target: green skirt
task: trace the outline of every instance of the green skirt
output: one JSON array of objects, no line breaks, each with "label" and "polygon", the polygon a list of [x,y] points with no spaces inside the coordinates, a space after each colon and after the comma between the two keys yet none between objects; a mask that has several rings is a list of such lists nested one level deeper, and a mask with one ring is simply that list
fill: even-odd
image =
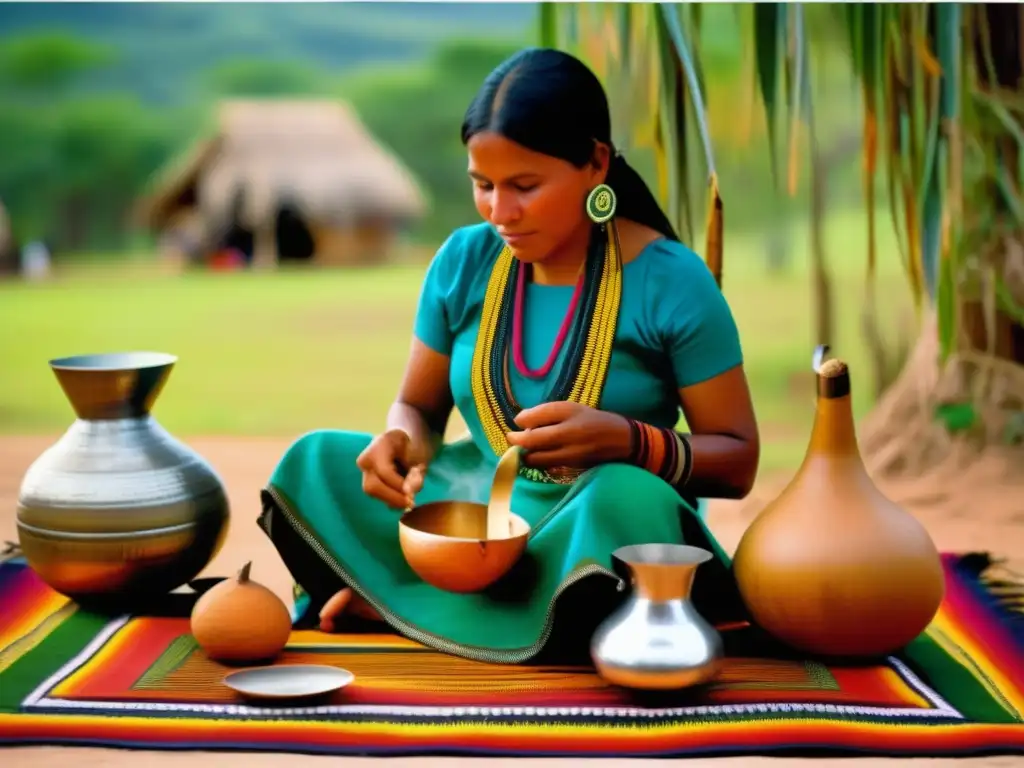
[{"label": "green skirt", "polygon": [[[372,438],[369,434],[325,430],[304,434],[284,454],[262,494],[263,511],[259,522],[308,601],[308,617],[346,584],[373,606],[396,632],[428,646],[458,656],[496,663],[518,663],[543,659],[569,661],[585,656],[593,630],[624,599],[628,578],[611,553],[621,546],[648,543],[688,543],[708,549],[716,556],[697,575],[693,596],[697,609],[711,621],[734,620],[743,614],[728,557],[709,533],[694,504],[687,503],[671,486],[644,470],[625,464],[606,464],[585,473],[571,485],[554,485],[518,478],[513,489],[512,509],[532,526],[526,554],[512,571],[487,590],[473,594],[451,594],[424,583],[408,566],[399,547],[398,528],[400,513],[365,495],[356,459]],[[448,499],[486,504],[497,460],[468,440],[441,446],[430,466],[417,505]]]}]

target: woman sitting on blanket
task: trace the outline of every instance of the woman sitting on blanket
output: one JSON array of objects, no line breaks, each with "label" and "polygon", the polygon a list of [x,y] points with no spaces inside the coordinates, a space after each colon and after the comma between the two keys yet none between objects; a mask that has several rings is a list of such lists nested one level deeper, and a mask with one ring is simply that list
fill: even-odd
[{"label": "woman sitting on blanket", "polygon": [[[612,146],[608,103],[599,80],[578,60],[560,51],[531,48],[508,59],[490,75],[469,107],[462,128],[475,204],[484,222],[455,230],[434,257],[422,284],[408,364],[381,435],[325,430],[303,435],[285,453],[263,493],[262,524],[299,586],[308,614],[329,632],[346,616],[383,619],[396,631],[425,645],[466,657],[506,663],[525,661],[552,647],[572,653],[585,651],[592,630],[622,598],[610,555],[619,546],[654,542],[691,543],[716,554],[698,576],[694,600],[712,620],[738,608],[727,557],[701,520],[697,497],[743,498],[754,481],[759,459],[758,434],[734,316],[704,262],[682,243],[641,178]],[[486,501],[498,459],[510,445],[523,449],[523,468],[513,490],[512,509],[534,527],[523,564],[482,594],[451,594],[426,585],[409,569],[398,546],[399,511],[436,500]],[[444,445],[441,439],[454,406],[469,427],[469,438]],[[681,406],[691,433],[675,432]],[[612,329],[587,342],[593,326]]]}]

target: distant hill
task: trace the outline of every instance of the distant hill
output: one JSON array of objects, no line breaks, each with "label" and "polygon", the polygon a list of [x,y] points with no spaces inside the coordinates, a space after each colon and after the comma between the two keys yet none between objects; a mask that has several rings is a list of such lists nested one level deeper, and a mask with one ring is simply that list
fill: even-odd
[{"label": "distant hill", "polygon": [[426,57],[443,38],[460,37],[532,41],[537,12],[535,3],[340,2],[336,3],[92,3],[0,2],[0,44],[22,34],[61,31],[110,47],[118,65],[89,77],[87,87],[127,89],[147,101],[169,104],[188,101],[204,74],[230,61],[262,59],[311,68],[333,76],[366,66],[415,61]]}]

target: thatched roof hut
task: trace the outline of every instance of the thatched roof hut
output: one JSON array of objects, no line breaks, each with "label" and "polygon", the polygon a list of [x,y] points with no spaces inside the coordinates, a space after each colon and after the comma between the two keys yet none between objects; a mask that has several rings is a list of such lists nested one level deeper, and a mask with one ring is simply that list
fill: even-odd
[{"label": "thatched roof hut", "polygon": [[224,246],[226,237],[239,247],[238,231],[246,232],[257,261],[273,261],[277,258],[302,258],[285,252],[281,227],[306,228],[307,256],[318,262],[351,263],[381,258],[395,229],[424,215],[427,204],[420,186],[398,159],[375,140],[351,109],[340,102],[324,100],[241,100],[221,102],[217,111],[215,133],[197,142],[159,174],[150,194],[140,201],[138,211],[144,225],[166,234],[175,232],[192,242],[195,249],[208,253]]}]

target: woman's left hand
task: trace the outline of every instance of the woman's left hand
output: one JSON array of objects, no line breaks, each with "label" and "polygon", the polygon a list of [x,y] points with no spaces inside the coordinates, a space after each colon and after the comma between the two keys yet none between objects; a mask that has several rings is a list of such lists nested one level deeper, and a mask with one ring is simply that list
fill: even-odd
[{"label": "woman's left hand", "polygon": [[555,401],[521,411],[514,421],[524,431],[508,433],[507,439],[510,444],[524,449],[523,463],[536,468],[567,467],[585,469],[606,462],[623,461],[628,457],[631,446],[631,432],[628,421],[622,416],[568,401]]}]

